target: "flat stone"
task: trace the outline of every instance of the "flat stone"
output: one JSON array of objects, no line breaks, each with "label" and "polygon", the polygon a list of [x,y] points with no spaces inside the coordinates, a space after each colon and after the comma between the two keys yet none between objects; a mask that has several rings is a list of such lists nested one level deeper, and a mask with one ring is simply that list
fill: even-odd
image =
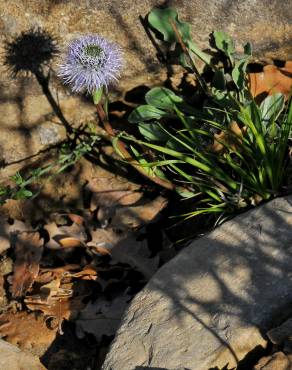
[{"label": "flat stone", "polygon": [[46,368],[42,365],[37,357],[32,355],[29,353],[22,351],[17,347],[0,339],[0,369],[7,370],[45,370]]},{"label": "flat stone", "polygon": [[222,368],[227,365],[232,368],[257,346],[265,347],[266,341],[261,335],[272,327],[271,318],[283,312],[292,299],[292,195],[273,200],[257,208],[244,213],[225,223],[208,234],[194,241],[157,272],[142,291],[135,297],[125,315],[103,366],[102,370],[133,370],[142,366],[169,368],[184,367],[191,370],[204,370],[214,367]]}]

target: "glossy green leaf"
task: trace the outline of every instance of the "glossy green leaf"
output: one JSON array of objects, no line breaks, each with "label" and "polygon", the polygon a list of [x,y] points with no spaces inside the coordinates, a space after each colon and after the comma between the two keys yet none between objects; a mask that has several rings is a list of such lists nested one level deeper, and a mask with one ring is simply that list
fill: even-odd
[{"label": "glossy green leaf", "polygon": [[245,88],[246,84],[246,73],[247,61],[246,59],[242,59],[244,60],[237,61],[232,71],[232,78],[238,89],[241,90]]},{"label": "glossy green leaf", "polygon": [[229,35],[222,31],[214,31],[213,34],[216,47],[224,53],[230,58],[232,59],[232,55],[235,51],[234,43],[232,39]]},{"label": "glossy green leaf", "polygon": [[147,140],[152,141],[167,141],[168,137],[168,135],[163,131],[158,123],[139,123],[139,130],[140,132]]},{"label": "glossy green leaf", "polygon": [[260,106],[263,121],[266,127],[267,126],[268,126],[271,121],[275,121],[283,110],[285,105],[285,101],[284,96],[280,93],[276,93],[276,94],[268,96],[263,100]]},{"label": "glossy green leaf", "polygon": [[132,123],[139,123],[144,121],[155,120],[153,119],[158,120],[163,117],[168,115],[167,112],[166,112],[151,105],[141,105],[131,112],[131,113],[128,118],[129,122]]},{"label": "glossy green leaf", "polygon": [[188,47],[191,52],[193,53],[200,59],[205,63],[208,65],[211,65],[211,62],[212,56],[204,52],[192,41],[188,41],[187,44]]},{"label": "glossy green leaf", "polygon": [[178,19],[178,15],[175,9],[171,8],[165,8],[163,9],[155,8],[148,14],[148,21],[151,26],[162,34],[164,41],[171,43],[176,42],[177,38],[173,29],[170,22],[170,18],[175,24],[184,42],[190,39],[190,26],[189,24]]},{"label": "glossy green leaf", "polygon": [[153,106],[157,108],[165,109],[169,110],[173,109],[174,105],[177,103],[182,103],[183,99],[175,94],[173,91],[164,87],[155,87],[145,94],[145,99],[148,104]]}]

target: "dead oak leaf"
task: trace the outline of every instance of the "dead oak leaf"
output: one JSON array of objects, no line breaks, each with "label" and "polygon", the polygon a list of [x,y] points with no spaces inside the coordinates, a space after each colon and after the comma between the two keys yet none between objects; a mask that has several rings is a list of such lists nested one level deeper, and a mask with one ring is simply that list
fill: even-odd
[{"label": "dead oak leaf", "polygon": [[163,196],[159,196],[152,200],[144,200],[143,204],[136,206],[129,206],[121,207],[117,208],[113,216],[112,217],[110,225],[113,227],[126,230],[131,229],[136,229],[144,225],[155,221],[161,211],[167,206],[167,201]]},{"label": "dead oak leaf", "polygon": [[291,91],[292,83],[292,61],[287,61],[284,67],[280,68],[274,65],[268,65],[264,66],[263,71],[255,73],[249,73],[250,90],[252,94],[258,101],[262,101],[267,95],[271,95],[275,93],[282,93],[287,99]]},{"label": "dead oak leaf", "polygon": [[33,229],[30,226],[23,222],[15,219],[13,223],[9,223],[5,217],[1,216],[0,219],[0,254],[4,253],[6,250],[10,248],[11,244],[11,240],[13,239],[13,235],[17,232],[21,232],[31,230]]},{"label": "dead oak leaf", "polygon": [[48,301],[44,301],[37,296],[33,296],[27,297],[24,301],[28,309],[35,311],[41,311],[44,315],[46,319],[52,318],[56,319],[59,333],[63,334],[61,326],[64,319],[69,320],[75,320],[78,314],[85,306],[83,302],[84,297],[81,296],[71,297],[70,296],[66,297],[51,299]]},{"label": "dead oak leaf", "polygon": [[8,312],[1,315],[0,318],[0,336],[10,343],[18,346],[22,349],[34,349],[38,348],[49,347],[55,339],[56,335],[56,330],[51,330],[47,327],[43,317],[40,316],[38,317],[31,313],[23,312]]},{"label": "dead oak leaf", "polygon": [[53,249],[71,248],[78,247],[82,247],[87,238],[86,232],[82,224],[74,223],[69,226],[57,226],[56,222],[52,222],[45,225],[44,228],[48,233],[50,238],[48,242],[46,243],[46,247]]},{"label": "dead oak leaf", "polygon": [[210,146],[210,150],[213,152],[218,153],[223,151],[228,147],[232,149],[232,150],[236,150],[237,146],[241,143],[244,135],[246,131],[246,128],[240,128],[236,121],[232,121],[229,126],[226,130],[222,130],[219,134],[214,134],[214,143]]},{"label": "dead oak leaf", "polygon": [[43,249],[43,241],[40,237],[40,234],[37,232],[20,232],[15,235],[15,240],[14,242],[16,259],[14,263],[13,274],[12,279],[11,292],[13,297],[20,297],[24,295],[32,285],[38,274],[39,270],[39,263],[42,255]]}]

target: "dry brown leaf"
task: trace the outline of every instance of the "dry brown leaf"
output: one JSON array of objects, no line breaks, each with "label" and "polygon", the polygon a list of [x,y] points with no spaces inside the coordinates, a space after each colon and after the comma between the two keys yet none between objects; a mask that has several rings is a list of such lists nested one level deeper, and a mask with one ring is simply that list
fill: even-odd
[{"label": "dry brown leaf", "polygon": [[284,94],[287,99],[291,91],[292,83],[292,61],[287,61],[284,67],[280,68],[274,65],[267,65],[264,67],[262,72],[252,73],[249,74],[250,90],[252,94],[258,101],[262,101],[267,95],[271,95],[278,92]]},{"label": "dry brown leaf", "polygon": [[214,143],[210,146],[210,150],[216,153],[221,152],[225,149],[225,145],[226,145],[232,148],[230,149],[236,150],[236,148],[237,144],[242,142],[242,139],[246,130],[245,128],[240,128],[237,123],[238,122],[232,121],[229,126],[227,130],[222,131],[218,134],[214,134]]},{"label": "dry brown leaf", "polygon": [[55,237],[59,244],[64,248],[68,248],[81,247],[86,245],[80,240],[73,237],[60,237],[59,241],[58,238]]},{"label": "dry brown leaf", "polygon": [[84,227],[80,224],[74,223],[70,226],[57,226],[55,222],[52,222],[44,226],[44,228],[48,233],[51,239],[46,243],[46,247],[53,249],[71,248],[84,246],[84,243],[87,237]]},{"label": "dry brown leaf", "polygon": [[52,330],[47,327],[45,322],[42,317],[36,317],[34,314],[25,312],[8,312],[0,316],[0,336],[10,343],[18,346],[22,349],[34,349],[40,347],[49,347],[55,339],[56,335],[56,330]]},{"label": "dry brown leaf", "polygon": [[15,253],[16,259],[14,265],[12,280],[11,292],[13,297],[19,297],[23,296],[32,285],[38,274],[39,270],[39,263],[42,255],[43,249],[43,243],[38,232],[21,232],[16,235],[15,244]]},{"label": "dry brown leaf", "polygon": [[51,299],[48,302],[43,300],[36,296],[29,296],[31,297],[26,297],[24,301],[28,309],[35,311],[41,311],[46,318],[53,318],[57,319],[59,333],[63,334],[61,326],[64,319],[69,320],[75,320],[78,314],[86,305],[81,301],[85,298],[81,296],[71,297],[65,297],[61,298]]},{"label": "dry brown leaf", "polygon": [[98,276],[97,273],[96,268],[90,265],[86,266],[81,270],[81,271],[73,273],[69,272],[65,273],[65,277],[79,278],[82,280],[97,280]]},{"label": "dry brown leaf", "polygon": [[131,205],[136,203],[142,198],[143,194],[139,191],[140,187],[139,185],[127,182],[125,180],[113,175],[108,175],[108,176],[97,178],[99,179],[94,179],[87,184],[86,189],[92,193],[91,197],[90,210],[93,211],[100,207],[114,207],[118,205]]},{"label": "dry brown leaf", "polygon": [[115,213],[112,218],[111,222],[111,226],[116,228],[123,229],[136,229],[155,220],[161,211],[167,206],[167,201],[163,196],[159,196],[153,200],[149,201],[145,200],[143,205],[135,206],[121,207],[117,208]]},{"label": "dry brown leaf", "polygon": [[31,227],[23,222],[22,221],[14,220],[13,224],[10,224],[5,217],[1,216],[0,219],[0,254],[4,253],[10,247],[11,243],[11,239],[12,235],[16,232],[21,232],[29,230],[31,230]]},{"label": "dry brown leaf", "polygon": [[73,296],[73,283],[71,282],[63,284],[59,278],[55,278],[54,280],[40,287],[40,293],[28,296],[24,299],[24,303],[26,304],[27,308],[33,311],[41,311],[46,318],[51,318],[56,319],[59,333],[63,334],[61,326],[64,319],[74,319],[80,310],[86,305],[82,303],[84,296]]},{"label": "dry brown leaf", "polygon": [[76,224],[80,225],[84,224],[84,218],[81,216],[77,214],[69,213],[68,216],[72,222],[76,223]]},{"label": "dry brown leaf", "polygon": [[64,266],[56,268],[41,268],[39,272],[39,274],[35,281],[39,283],[44,284],[48,283],[54,279],[56,278],[61,280],[66,274],[68,271],[72,271],[79,270],[80,266],[76,264],[69,264]]}]

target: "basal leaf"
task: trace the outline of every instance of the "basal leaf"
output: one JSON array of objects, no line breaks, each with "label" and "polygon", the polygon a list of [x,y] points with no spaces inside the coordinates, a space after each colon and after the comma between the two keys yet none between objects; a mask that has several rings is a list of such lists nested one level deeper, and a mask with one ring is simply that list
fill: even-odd
[{"label": "basal leaf", "polygon": [[154,119],[158,120],[163,117],[167,115],[167,113],[166,112],[151,105],[141,105],[131,112],[131,113],[128,118],[129,122],[132,123],[138,123]]},{"label": "basal leaf", "polygon": [[230,58],[232,59],[232,55],[235,51],[234,43],[232,39],[229,35],[222,31],[214,31],[213,34],[214,39],[216,47],[224,53]]},{"label": "basal leaf", "polygon": [[157,108],[166,109],[173,109],[175,103],[182,103],[183,99],[175,94],[175,93],[168,89],[163,87],[155,87],[148,92],[146,93],[145,98],[146,102],[150,105],[151,105]]},{"label": "basal leaf", "polygon": [[165,8],[163,9],[155,8],[148,14],[148,21],[152,27],[161,33],[164,41],[171,43],[176,42],[177,38],[173,29],[171,25],[170,20],[171,20],[175,23],[178,30],[184,42],[190,39],[190,25],[187,23],[179,20],[177,12],[172,8]]},{"label": "basal leaf", "polygon": [[266,97],[263,101],[260,106],[260,109],[262,114],[262,118],[264,122],[265,126],[267,126],[271,120],[275,121],[283,110],[285,105],[285,101],[284,97],[281,93],[277,93]]},{"label": "basal leaf", "polygon": [[158,123],[140,123],[139,126],[139,130],[140,132],[147,140],[152,141],[166,141],[168,138],[167,134],[163,131],[162,132],[161,128]]},{"label": "basal leaf", "polygon": [[236,62],[234,67],[232,71],[232,78],[238,89],[240,90],[244,89],[246,81],[246,75],[247,59],[243,59],[241,60]]},{"label": "basal leaf", "polygon": [[208,54],[202,51],[194,42],[188,40],[187,45],[188,46],[190,51],[193,53],[200,59],[205,63],[208,65],[211,65],[211,59],[212,57]]}]

